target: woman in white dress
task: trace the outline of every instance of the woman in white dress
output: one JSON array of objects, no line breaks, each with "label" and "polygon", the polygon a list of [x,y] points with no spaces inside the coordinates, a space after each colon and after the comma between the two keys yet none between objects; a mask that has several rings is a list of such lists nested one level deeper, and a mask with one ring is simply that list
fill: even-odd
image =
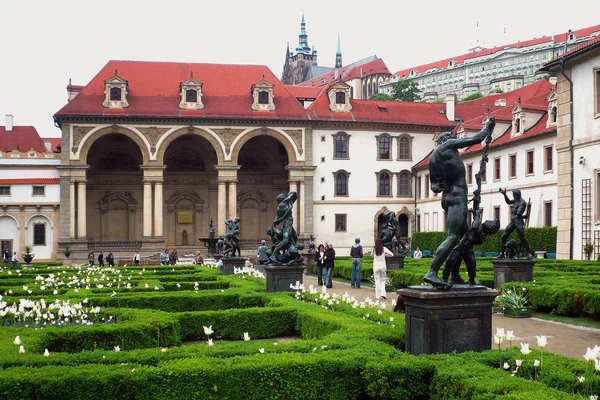
[{"label": "woman in white dress", "polygon": [[373,261],[373,273],[375,285],[375,298],[379,300],[381,298],[386,299],[386,261],[384,257],[393,256],[393,253],[388,249],[384,247],[381,239],[376,239],[375,246],[372,251]]}]

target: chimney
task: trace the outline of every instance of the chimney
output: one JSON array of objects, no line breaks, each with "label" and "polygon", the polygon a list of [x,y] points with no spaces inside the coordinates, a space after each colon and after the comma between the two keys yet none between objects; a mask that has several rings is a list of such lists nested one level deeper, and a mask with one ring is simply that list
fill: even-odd
[{"label": "chimney", "polygon": [[549,81],[552,85],[556,86],[557,82],[557,77],[555,76],[551,76],[550,78],[549,76]]},{"label": "chimney", "polygon": [[73,85],[72,86],[71,81],[69,78],[69,83],[67,86],[68,102],[69,102],[75,98],[79,92],[81,92],[83,88],[83,86]]},{"label": "chimney", "polygon": [[447,94],[446,97],[446,115],[448,120],[454,122],[455,120],[455,111],[456,95],[454,94]]},{"label": "chimney", "polygon": [[6,117],[6,124],[5,131],[7,132],[11,132],[13,129],[14,123],[14,119],[13,115],[9,114],[7,114]]}]

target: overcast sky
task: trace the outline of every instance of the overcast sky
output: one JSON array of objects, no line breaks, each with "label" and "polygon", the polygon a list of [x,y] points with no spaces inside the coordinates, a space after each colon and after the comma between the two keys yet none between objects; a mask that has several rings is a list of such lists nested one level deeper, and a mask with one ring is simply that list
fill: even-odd
[{"label": "overcast sky", "polygon": [[319,65],[334,66],[338,32],[340,33],[344,65],[375,54],[383,59],[392,72],[464,53],[478,42],[490,47],[600,24],[600,16],[591,10],[589,0],[573,0],[561,3],[505,0],[500,2],[464,1],[348,1],[308,0],[298,2],[265,0],[261,1],[154,1],[106,0],[101,2],[56,0],[36,0],[32,1],[2,0],[0,7],[0,37],[2,41],[0,64],[0,125],[5,125],[4,114],[13,114],[15,125],[34,125],[42,137],[56,137],[61,135],[51,117],[67,102],[66,87],[70,78],[73,84],[85,85],[110,59],[212,63],[265,64],[280,78],[288,41],[293,50],[297,45],[301,18],[304,11],[309,45],[317,48]]}]

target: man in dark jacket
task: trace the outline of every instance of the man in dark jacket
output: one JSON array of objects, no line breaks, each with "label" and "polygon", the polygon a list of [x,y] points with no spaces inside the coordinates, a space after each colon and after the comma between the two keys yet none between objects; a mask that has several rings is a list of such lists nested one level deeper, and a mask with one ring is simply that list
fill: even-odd
[{"label": "man in dark jacket", "polygon": [[332,288],[332,275],[334,267],[335,251],[333,248],[332,244],[328,243],[326,245],[325,254],[324,265],[326,272],[324,282],[327,288]]},{"label": "man in dark jacket", "polygon": [[114,256],[112,252],[113,251],[109,251],[109,253],[106,258],[106,260],[108,264],[110,267],[114,267]]},{"label": "man in dark jacket", "polygon": [[355,238],[355,243],[350,250],[350,254],[352,258],[351,283],[351,288],[361,288],[361,270],[362,266],[363,250],[362,245],[360,245],[360,238]]},{"label": "man in dark jacket", "polygon": [[98,256],[98,259],[99,267],[102,268],[104,267],[104,256],[102,251],[101,250]]}]

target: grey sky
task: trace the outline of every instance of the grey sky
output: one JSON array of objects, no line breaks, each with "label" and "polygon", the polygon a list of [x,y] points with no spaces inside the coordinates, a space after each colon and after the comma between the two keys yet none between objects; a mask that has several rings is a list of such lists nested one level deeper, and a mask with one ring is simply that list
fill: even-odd
[{"label": "grey sky", "polygon": [[14,114],[16,125],[34,125],[42,137],[60,137],[60,131],[53,126],[52,115],[66,103],[66,86],[70,77],[73,84],[84,85],[111,59],[252,64],[264,64],[280,77],[287,41],[292,49],[297,45],[301,16],[305,14],[309,44],[318,50],[319,65],[334,66],[338,31],[341,37],[344,64],[375,54],[384,60],[391,72],[463,53],[478,41],[489,47],[600,24],[597,13],[591,12],[588,0],[578,0],[560,3],[505,0],[501,2],[488,3],[474,0],[413,2],[384,0],[339,2],[306,0],[302,2],[278,1],[149,1],[107,0],[100,2],[56,0],[17,1],[5,0],[0,7],[0,36],[3,40],[0,89],[0,125],[4,125],[4,114]]}]

